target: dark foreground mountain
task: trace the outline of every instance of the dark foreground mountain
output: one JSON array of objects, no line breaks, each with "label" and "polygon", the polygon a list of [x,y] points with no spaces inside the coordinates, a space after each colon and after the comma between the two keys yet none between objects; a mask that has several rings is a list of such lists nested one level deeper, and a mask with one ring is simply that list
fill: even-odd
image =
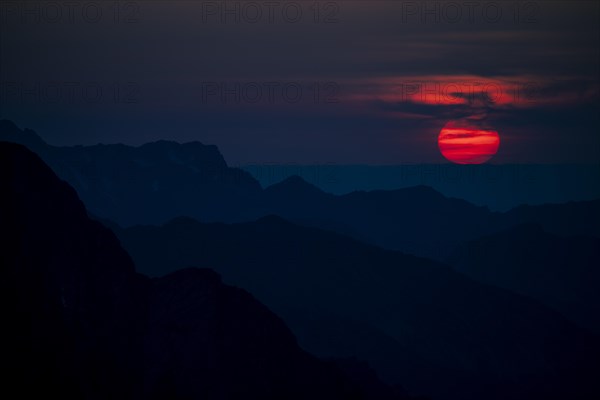
[{"label": "dark foreground mountain", "polygon": [[140,146],[108,145],[57,147],[48,145],[31,130],[22,130],[4,119],[0,124],[0,139],[22,143],[41,156],[61,178],[70,183],[93,214],[116,222],[122,226],[141,224],[161,224],[179,216],[187,216],[205,222],[248,222],[270,214],[278,215],[298,224],[335,231],[383,247],[440,260],[446,259],[459,244],[526,222],[538,222],[550,231],[560,234],[592,234],[600,237],[600,201],[582,202],[551,206],[520,207],[507,213],[495,213],[462,200],[449,198],[425,186],[386,191],[361,191],[338,196],[326,193],[295,176],[263,190],[257,181],[244,171],[228,167],[217,147],[203,145],[197,142],[183,144],[161,141]]},{"label": "dark foreground mountain", "polygon": [[506,231],[481,238],[461,246],[449,260],[456,269],[479,281],[505,288],[531,297],[559,311],[581,325],[600,333],[600,245],[600,239],[589,236],[560,236],[546,232],[538,224],[529,224],[516,227]]},{"label": "dark foreground mountain", "polygon": [[0,256],[0,309],[3,319],[2,391],[24,398],[37,397],[41,389],[46,397],[65,399],[398,399],[393,390],[379,382],[367,368],[354,369],[364,386],[354,384],[332,363],[322,362],[301,350],[289,330],[280,319],[246,292],[223,284],[215,272],[203,269],[186,269],[159,279],[150,279],[136,273],[132,262],[111,231],[87,217],[86,210],[73,189],[61,180],[36,156],[22,146],[0,142],[0,230],[2,241]]},{"label": "dark foreground mountain", "polygon": [[297,226],[278,217],[266,217],[256,222],[239,224],[203,224],[188,218],[180,218],[161,227],[141,226],[118,231],[118,235],[141,271],[156,276],[187,265],[205,265],[218,271],[227,282],[244,287],[284,318],[298,337],[303,348],[322,356],[356,356],[367,360],[388,384],[401,383],[413,393],[423,393],[439,399],[535,399],[592,398],[600,392],[593,382],[599,371],[598,338],[580,329],[557,313],[527,298],[470,280],[442,264],[360,243],[347,237],[317,229]]}]

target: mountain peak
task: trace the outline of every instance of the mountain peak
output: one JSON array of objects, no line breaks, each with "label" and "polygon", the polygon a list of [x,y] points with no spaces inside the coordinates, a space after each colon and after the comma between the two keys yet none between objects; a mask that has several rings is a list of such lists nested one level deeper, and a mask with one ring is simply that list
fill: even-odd
[{"label": "mountain peak", "polygon": [[0,122],[0,131],[13,131],[20,130],[13,121],[5,119],[1,119]]},{"label": "mountain peak", "polygon": [[31,148],[34,148],[46,145],[46,142],[32,130],[28,129],[21,130],[12,120],[2,119],[0,122],[0,141],[3,141],[21,144]]},{"label": "mountain peak", "polygon": [[270,186],[265,189],[266,191],[292,193],[296,194],[301,193],[316,193],[320,194],[325,193],[321,189],[314,185],[306,181],[301,177],[297,175],[293,175],[278,183],[274,184]]},{"label": "mountain peak", "polygon": [[432,197],[445,197],[444,195],[433,188],[429,186],[425,185],[418,185],[397,189],[395,191],[400,193],[418,195],[424,195]]},{"label": "mountain peak", "polygon": [[183,143],[165,140],[161,140],[153,142],[147,143],[137,148],[138,151],[150,157],[158,159],[164,159],[165,157],[170,161],[179,164],[186,164],[195,163],[199,161],[221,168],[228,168],[225,160],[217,146],[211,145],[206,145],[198,141]]}]

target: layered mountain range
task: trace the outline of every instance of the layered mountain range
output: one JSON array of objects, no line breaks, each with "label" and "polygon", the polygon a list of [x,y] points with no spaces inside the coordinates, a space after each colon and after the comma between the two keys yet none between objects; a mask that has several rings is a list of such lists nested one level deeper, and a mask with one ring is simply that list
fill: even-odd
[{"label": "layered mountain range", "polygon": [[223,284],[218,274],[208,269],[183,269],[161,278],[151,279],[136,272],[132,261],[111,231],[88,217],[83,204],[69,185],[60,179],[33,153],[18,144],[0,143],[0,229],[2,238],[0,291],[2,298],[0,306],[4,320],[3,390],[23,397],[36,396],[42,387],[45,395],[65,399],[346,399],[400,399],[404,397],[378,380],[367,367],[354,365],[352,375],[343,372],[354,364],[343,360],[341,369],[333,362],[321,361],[301,350],[291,332],[279,318],[246,291]]},{"label": "layered mountain range", "polygon": [[29,380],[43,383],[66,398],[281,398],[398,399],[413,394],[444,400],[596,398],[600,390],[595,381],[600,371],[598,241],[600,237],[600,200],[520,207],[500,213],[443,195],[426,186],[332,195],[295,176],[265,189],[245,171],[229,167],[216,147],[197,143],[154,142],[138,147],[114,145],[60,147],[47,145],[36,133],[0,120],[0,139],[29,147],[2,143],[2,229],[5,240],[2,253],[4,310],[9,321],[12,348],[7,359],[14,366],[10,381],[19,386]]},{"label": "layered mountain range", "polygon": [[7,119],[0,122],[0,140],[23,144],[35,152],[63,179],[73,186],[92,214],[126,227],[138,224],[162,224],[183,215],[204,222],[249,222],[273,213],[298,224],[332,230],[372,244],[417,255],[443,260],[451,254],[455,247],[467,241],[524,223],[539,223],[551,232],[561,234],[582,234],[600,236],[600,200],[573,203],[569,205],[522,206],[504,213],[497,213],[459,199],[448,198],[425,186],[386,191],[358,191],[343,195],[333,195],[325,192],[295,176],[265,189],[246,171],[229,167],[216,147],[194,142],[182,144],[165,141],[150,143],[137,147],[121,145],[104,145],[61,147],[47,145],[34,131],[20,129]]}]

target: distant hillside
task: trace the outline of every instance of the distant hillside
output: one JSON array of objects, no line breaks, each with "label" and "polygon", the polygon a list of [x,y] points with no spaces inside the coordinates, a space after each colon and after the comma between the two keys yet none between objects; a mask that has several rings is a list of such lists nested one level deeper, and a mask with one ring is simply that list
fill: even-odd
[{"label": "distant hillside", "polygon": [[251,223],[237,224],[203,224],[188,218],[177,219],[163,226],[139,226],[117,231],[118,236],[140,270],[151,275],[158,276],[188,265],[205,265],[218,271],[226,282],[244,287],[284,318],[298,336],[301,346],[321,356],[355,356],[366,359],[389,384],[400,383],[414,393],[423,393],[438,399],[472,399],[563,398],[590,390],[586,376],[599,370],[596,354],[598,339],[573,325],[557,313],[527,298],[471,280],[442,264],[364,244],[332,232],[297,226],[278,217],[270,216]]},{"label": "distant hillside", "polygon": [[600,246],[600,238],[585,236],[559,236],[545,232],[538,224],[528,224],[472,241],[459,248],[448,261],[459,271],[479,281],[508,289],[531,297],[559,311],[581,325],[600,333]]},{"label": "distant hillside", "polygon": [[570,201],[586,201],[600,198],[600,164],[506,164],[460,165],[450,163],[440,164],[422,164],[408,163],[396,165],[348,165],[330,164],[310,165],[288,164],[255,164],[245,165],[240,168],[250,173],[265,187],[276,184],[293,176],[299,176],[326,192],[338,195],[348,194],[354,191],[391,190],[423,185],[429,186],[449,197],[461,198],[479,206],[485,206],[494,211],[503,212],[523,204],[538,205],[549,203],[564,203]]}]

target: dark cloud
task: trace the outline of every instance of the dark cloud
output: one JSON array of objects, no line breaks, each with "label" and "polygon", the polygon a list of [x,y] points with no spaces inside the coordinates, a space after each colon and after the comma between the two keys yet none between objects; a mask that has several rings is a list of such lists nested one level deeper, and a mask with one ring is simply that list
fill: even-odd
[{"label": "dark cloud", "polygon": [[[387,163],[406,161],[439,161],[434,134],[447,120],[483,114],[502,133],[519,139],[519,160],[526,162],[594,162],[600,155],[600,146],[590,133],[599,129],[597,116],[599,55],[598,3],[586,1],[481,2],[471,15],[463,8],[457,21],[445,2],[430,2],[433,13],[419,7],[425,2],[397,1],[339,1],[336,8],[319,10],[318,17],[310,7],[314,2],[300,2],[304,15],[296,24],[275,13],[272,24],[267,17],[253,24],[245,17],[223,23],[203,7],[222,2],[133,2],[135,8],[118,8],[118,22],[111,2],[103,3],[102,19],[92,23],[80,12],[73,13],[73,20],[46,21],[20,15],[22,2],[1,2],[0,69],[0,115],[39,130],[52,142],[63,144],[103,142],[141,143],[152,139],[197,140],[218,144],[233,163],[275,160]],[[463,76],[534,82],[530,89],[531,105],[524,107],[502,103],[486,95],[474,101],[462,92],[454,92],[455,98],[467,100],[465,104],[422,104],[377,97],[385,83],[420,76]],[[300,102],[291,104],[280,96],[272,103],[202,102],[202,87],[206,82],[231,85],[236,82],[279,83],[299,82],[305,87],[333,82],[339,87],[339,105],[313,100],[314,91],[306,90]],[[43,96],[58,87],[76,91],[53,102]],[[498,21],[481,11],[493,3],[503,11]],[[515,161],[515,157],[503,152],[495,160],[499,162]],[[99,99],[93,97],[94,90],[102,90]],[[536,142],[542,135],[553,139]],[[521,142],[533,147],[529,153]],[[348,95],[363,95],[360,101]]]}]

